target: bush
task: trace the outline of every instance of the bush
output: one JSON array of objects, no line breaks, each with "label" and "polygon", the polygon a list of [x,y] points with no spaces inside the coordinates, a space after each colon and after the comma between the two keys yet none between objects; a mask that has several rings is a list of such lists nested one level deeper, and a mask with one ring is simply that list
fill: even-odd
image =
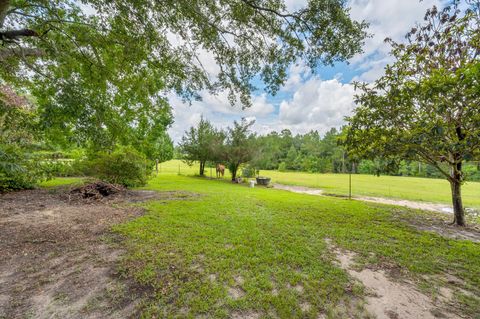
[{"label": "bush", "polygon": [[82,168],[82,163],[78,161],[61,159],[62,160],[55,160],[43,161],[43,165],[48,174],[52,176],[59,177],[73,177],[80,176],[84,175]]},{"label": "bush", "polygon": [[255,177],[256,173],[256,171],[254,167],[249,165],[249,166],[244,167],[242,170],[242,177],[246,178],[250,178]]},{"label": "bush", "polygon": [[32,188],[40,181],[48,178],[48,174],[45,170],[41,162],[35,159],[32,154],[21,148],[14,145],[0,144],[0,192],[3,192],[22,189]]},{"label": "bush", "polygon": [[283,172],[285,172],[287,170],[286,165],[286,164],[287,163],[284,162],[280,163],[278,167],[278,171]]},{"label": "bush", "polygon": [[143,154],[130,147],[121,147],[111,153],[99,153],[95,154],[93,159],[85,161],[83,170],[87,175],[92,176],[111,183],[120,184],[128,187],[132,187],[145,185],[152,170],[149,162]]}]

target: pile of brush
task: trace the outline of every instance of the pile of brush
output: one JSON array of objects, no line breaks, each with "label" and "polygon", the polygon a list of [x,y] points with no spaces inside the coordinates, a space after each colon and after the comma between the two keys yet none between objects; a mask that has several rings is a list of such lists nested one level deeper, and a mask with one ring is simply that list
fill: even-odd
[{"label": "pile of brush", "polygon": [[107,182],[101,181],[96,181],[81,186],[73,189],[69,192],[69,199],[79,199],[93,201],[103,200],[103,199],[108,197],[112,197],[120,193],[125,193],[126,189],[123,185],[113,184]]}]

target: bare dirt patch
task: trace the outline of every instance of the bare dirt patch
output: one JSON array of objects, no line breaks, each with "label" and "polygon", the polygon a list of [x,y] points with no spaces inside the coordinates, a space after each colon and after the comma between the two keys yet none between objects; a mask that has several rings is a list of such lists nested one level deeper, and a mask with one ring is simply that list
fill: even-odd
[{"label": "bare dirt patch", "polygon": [[392,273],[380,268],[373,269],[367,268],[359,271],[354,269],[354,265],[355,253],[338,249],[332,246],[329,240],[327,243],[335,254],[340,266],[349,273],[350,276],[361,282],[363,286],[367,289],[367,301],[366,308],[368,312],[374,315],[379,319],[412,318],[423,318],[427,319],[442,318],[461,318],[455,314],[450,312],[446,304],[449,300],[448,295],[441,299],[434,300],[417,290],[413,283],[400,277],[394,278],[390,277]]},{"label": "bare dirt patch", "polygon": [[41,189],[16,192],[0,195],[0,318],[127,318],[135,315],[136,305],[145,293],[145,288],[137,286],[125,279],[121,279],[116,270],[116,264],[122,253],[120,246],[121,239],[110,232],[111,226],[143,214],[143,209],[128,204],[129,202],[174,196],[167,194],[138,191],[122,191],[106,201],[95,202],[78,200],[68,200],[70,194],[67,188],[60,189]]},{"label": "bare dirt patch", "polygon": [[419,214],[397,208],[392,209],[395,218],[408,224],[421,231],[427,231],[434,232],[443,237],[459,240],[468,240],[474,242],[480,242],[480,225],[478,224],[471,223],[464,227],[457,226],[451,223],[451,217],[436,213],[430,212],[424,212],[423,214]]},{"label": "bare dirt patch", "polygon": [[453,214],[453,210],[450,206],[443,204],[438,204],[434,203],[411,201],[407,200],[391,199],[378,197],[356,196],[355,195],[354,199],[364,201],[383,204],[401,206],[410,208],[423,210],[443,213],[448,214]]},{"label": "bare dirt patch", "polygon": [[309,188],[308,187],[296,186],[280,184],[273,184],[273,188],[277,189],[284,190],[296,193],[300,193],[314,195],[322,195],[323,191],[319,189]]}]

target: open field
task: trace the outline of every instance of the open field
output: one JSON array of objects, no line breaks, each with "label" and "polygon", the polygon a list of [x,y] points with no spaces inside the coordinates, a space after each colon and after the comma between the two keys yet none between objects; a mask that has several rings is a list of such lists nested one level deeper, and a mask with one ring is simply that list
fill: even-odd
[{"label": "open field", "polygon": [[[360,175],[352,175],[352,191],[353,195],[372,196],[421,201],[436,203],[442,203],[451,204],[451,199],[450,188],[449,184],[446,180],[408,177]],[[262,170],[259,175],[271,177],[273,182],[282,184],[304,186],[322,189],[327,193],[342,195],[348,195],[349,179],[348,174],[316,174],[297,172],[285,172]],[[462,189],[463,200],[465,207],[480,208],[480,182],[467,182]],[[178,160],[161,163],[161,171],[163,174],[168,173],[177,173],[179,172],[183,175],[191,175],[198,174],[198,169],[196,165],[190,167]],[[206,170],[207,177],[211,173],[208,167]],[[224,177],[229,178],[229,173],[227,170]],[[215,169],[212,169],[212,175],[215,176]]]}]

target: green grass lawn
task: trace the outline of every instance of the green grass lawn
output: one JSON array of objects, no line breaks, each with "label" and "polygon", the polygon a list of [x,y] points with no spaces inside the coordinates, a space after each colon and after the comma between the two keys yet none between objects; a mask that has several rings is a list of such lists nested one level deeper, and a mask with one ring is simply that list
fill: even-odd
[{"label": "green grass lawn", "polygon": [[[439,203],[451,204],[451,199],[450,188],[449,184],[446,180],[408,177],[360,175],[356,174],[352,176],[352,189],[353,195],[373,196]],[[344,195],[348,195],[349,179],[348,174],[316,174],[297,172],[284,172],[263,170],[259,174],[273,178],[271,182],[285,184],[311,187],[323,189],[325,192],[335,194]],[[467,182],[462,189],[463,200],[466,207],[480,208],[480,183],[476,182]],[[189,175],[198,174],[198,170],[197,165],[190,167],[178,160],[175,160],[160,164],[162,174],[179,172],[183,175]],[[211,173],[208,167],[206,170],[207,177]],[[215,171],[213,168],[212,175],[215,176]],[[225,177],[229,177],[228,170]]]},{"label": "green grass lawn", "polygon": [[[328,237],[335,246],[356,252],[363,264],[382,265],[394,265],[426,291],[433,294],[443,281],[443,274],[448,273],[462,279],[461,288],[474,294],[457,292],[461,310],[470,317],[480,313],[480,244],[468,241],[448,239],[431,232],[419,231],[406,223],[399,215],[412,213],[406,209],[329,197],[312,196],[258,187],[253,189],[223,181],[169,174],[165,171],[151,180],[146,189],[171,192],[167,198],[143,204],[148,212],[141,217],[115,227],[114,231],[123,235],[126,253],[121,263],[121,272],[147,288],[149,298],[140,305],[144,318],[287,318],[318,318],[320,313],[330,318],[359,318],[366,317],[362,304],[366,291],[335,263],[335,257],[324,240]],[[432,217],[431,213],[417,211],[415,215]]]},{"label": "green grass lawn", "polygon": [[84,179],[85,178],[77,177],[57,177],[55,178],[41,182],[39,186],[48,188],[66,185],[72,185],[79,184],[83,183]]}]

